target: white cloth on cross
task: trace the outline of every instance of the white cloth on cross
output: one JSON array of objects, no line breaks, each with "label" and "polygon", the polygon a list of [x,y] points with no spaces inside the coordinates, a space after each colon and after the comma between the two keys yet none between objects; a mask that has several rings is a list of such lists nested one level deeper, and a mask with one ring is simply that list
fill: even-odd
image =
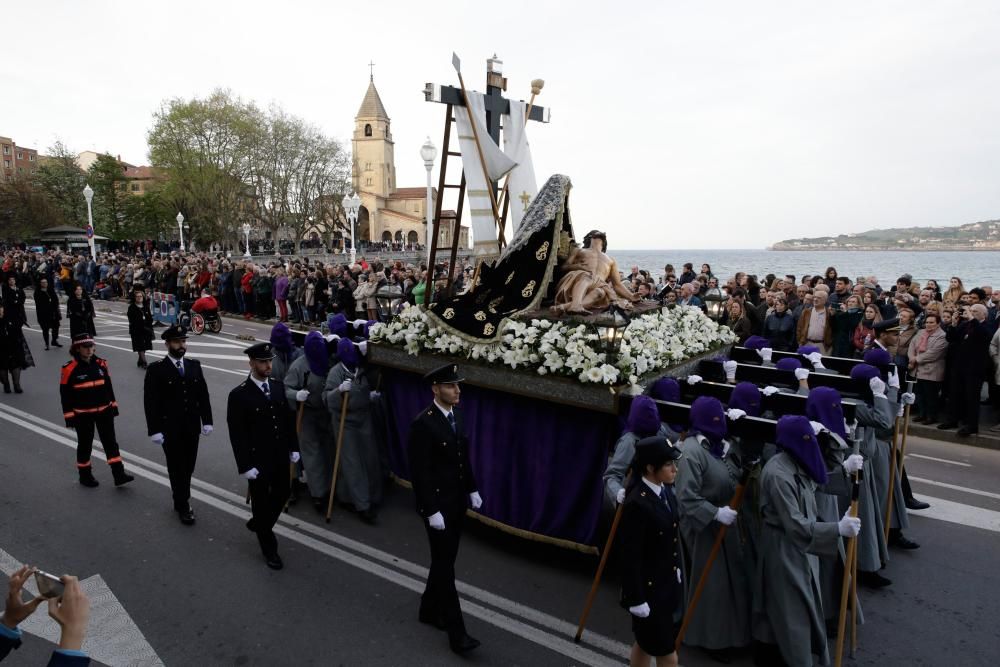
[{"label": "white cloth on cross", "polygon": [[510,219],[510,233],[509,238],[513,238],[529,205],[534,199],[538,191],[530,147],[526,133],[526,120],[527,102],[510,100],[510,115],[504,117],[504,153],[518,165],[509,173],[508,192]]},{"label": "white cloth on cross", "polygon": [[515,162],[505,155],[491,139],[485,125],[485,114],[484,97],[480,92],[468,91],[468,99],[475,122],[482,154],[489,180],[485,175],[470,120],[469,110],[463,106],[455,107],[455,115],[466,180],[475,255],[492,255],[498,253],[497,226],[490,199],[491,182],[501,178],[516,166]]}]

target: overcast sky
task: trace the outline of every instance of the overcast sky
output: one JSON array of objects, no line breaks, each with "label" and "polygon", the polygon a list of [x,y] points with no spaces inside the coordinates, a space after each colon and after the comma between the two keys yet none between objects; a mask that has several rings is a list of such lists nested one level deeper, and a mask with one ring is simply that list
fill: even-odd
[{"label": "overcast sky", "polygon": [[457,84],[450,53],[459,53],[468,86],[484,90],[485,60],[495,52],[503,59],[511,97],[528,99],[533,77],[547,81],[538,103],[552,108],[550,125],[531,124],[531,139],[539,185],[552,173],[567,173],[575,183],[570,205],[578,236],[591,227],[605,228],[617,248],[760,248],[783,238],[907,225],[950,225],[1000,217],[1000,133],[1000,3],[994,2],[627,2],[372,2],[355,11],[333,2],[179,1],[160,3],[5,0],[6,49],[0,63],[0,134],[42,150],[59,137],[74,150],[103,150],[135,164],[147,164],[146,133],[161,100],[206,95],[219,86],[266,106],[272,102],[346,141],[368,82],[368,60],[375,60],[375,82],[392,120],[398,184],[419,187],[426,177],[418,149],[428,134],[441,146],[444,107],[422,101],[424,82]]}]

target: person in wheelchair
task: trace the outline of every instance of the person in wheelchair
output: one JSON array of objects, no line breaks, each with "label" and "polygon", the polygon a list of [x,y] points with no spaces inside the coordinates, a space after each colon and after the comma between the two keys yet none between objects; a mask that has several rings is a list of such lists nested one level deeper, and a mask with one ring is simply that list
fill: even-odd
[{"label": "person in wheelchair", "polygon": [[209,294],[208,290],[203,289],[200,298],[195,301],[191,307],[191,310],[201,315],[207,322],[218,318],[219,305],[216,299]]}]

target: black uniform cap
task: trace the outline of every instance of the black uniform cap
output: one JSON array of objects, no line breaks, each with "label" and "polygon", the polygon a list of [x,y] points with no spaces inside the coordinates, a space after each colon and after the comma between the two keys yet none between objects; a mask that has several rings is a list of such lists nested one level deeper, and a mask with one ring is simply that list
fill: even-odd
[{"label": "black uniform cap", "polygon": [[160,338],[165,341],[181,339],[187,339],[187,329],[180,325],[173,325],[164,330]]},{"label": "black uniform cap", "polygon": [[248,355],[250,359],[257,360],[271,360],[276,356],[273,350],[272,344],[268,342],[261,342],[246,348],[243,352]]},{"label": "black uniform cap", "polygon": [[682,455],[681,450],[674,446],[665,436],[655,435],[640,439],[636,442],[634,464],[641,472],[647,464],[658,468],[668,461],[678,460]]},{"label": "black uniform cap", "polygon": [[431,384],[438,384],[457,383],[465,380],[459,376],[457,364],[446,364],[427,373],[423,378],[427,382]]}]

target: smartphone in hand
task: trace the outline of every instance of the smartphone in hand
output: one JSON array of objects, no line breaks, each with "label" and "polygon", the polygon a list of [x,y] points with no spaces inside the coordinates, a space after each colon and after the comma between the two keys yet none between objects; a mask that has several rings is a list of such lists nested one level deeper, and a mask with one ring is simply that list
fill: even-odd
[{"label": "smartphone in hand", "polygon": [[37,569],[34,574],[36,583],[41,596],[47,599],[62,597],[64,590],[64,584],[59,577]]}]

